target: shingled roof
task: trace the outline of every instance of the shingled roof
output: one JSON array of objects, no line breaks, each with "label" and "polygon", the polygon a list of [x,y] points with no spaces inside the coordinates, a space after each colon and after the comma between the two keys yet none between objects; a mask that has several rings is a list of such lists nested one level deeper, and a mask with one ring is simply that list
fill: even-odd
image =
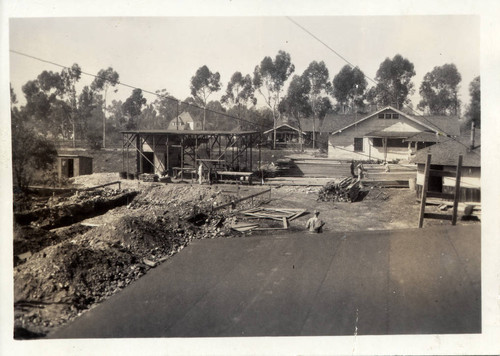
[{"label": "shingled roof", "polygon": [[410,115],[389,106],[380,110],[366,114],[348,114],[344,115],[340,114],[328,114],[324,119],[321,127],[319,131],[322,132],[336,133],[340,130],[343,130],[354,124],[360,124],[367,119],[383,111],[390,109],[426,127],[431,131],[438,132],[452,136],[460,136],[459,122],[458,118],[453,116],[424,116]]},{"label": "shingled roof", "polygon": [[470,131],[466,132],[457,138],[447,138],[442,142],[417,151],[415,156],[412,160],[413,163],[421,164],[425,164],[428,153],[432,154],[431,163],[434,165],[441,165],[454,166],[457,164],[459,154],[463,155],[463,160],[462,165],[466,167],[481,167],[480,130],[476,129],[475,132],[474,147],[471,149],[471,140]]}]

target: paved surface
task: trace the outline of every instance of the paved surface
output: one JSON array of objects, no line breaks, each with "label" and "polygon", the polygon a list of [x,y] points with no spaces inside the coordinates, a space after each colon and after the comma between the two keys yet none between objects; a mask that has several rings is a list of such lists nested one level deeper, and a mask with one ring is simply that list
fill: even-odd
[{"label": "paved surface", "polygon": [[349,233],[331,233],[318,235],[300,234],[266,237],[245,237],[229,239],[198,240],[124,290],[78,318],[72,323],[52,334],[52,338],[189,337],[349,335],[410,334],[481,333],[480,258],[480,225],[455,227],[447,226],[422,229]]}]

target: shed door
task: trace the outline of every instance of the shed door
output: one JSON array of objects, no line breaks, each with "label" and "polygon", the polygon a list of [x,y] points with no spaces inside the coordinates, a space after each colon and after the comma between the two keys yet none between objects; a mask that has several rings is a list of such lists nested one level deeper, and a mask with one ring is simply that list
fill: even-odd
[{"label": "shed door", "polygon": [[142,157],[143,161],[143,173],[155,173],[154,170],[154,165],[151,163],[154,163],[154,153],[152,152],[143,152],[143,155],[145,156]]},{"label": "shed door", "polygon": [[64,159],[62,160],[63,170],[63,174],[67,172],[67,177],[70,178],[74,177],[74,160],[72,159]]},{"label": "shed door", "polygon": [[[443,178],[438,176],[432,176],[432,174],[429,178],[428,186],[428,190],[430,191],[437,192],[442,192],[443,190]],[[441,165],[431,165],[430,168],[434,170],[443,170],[443,166]]]}]

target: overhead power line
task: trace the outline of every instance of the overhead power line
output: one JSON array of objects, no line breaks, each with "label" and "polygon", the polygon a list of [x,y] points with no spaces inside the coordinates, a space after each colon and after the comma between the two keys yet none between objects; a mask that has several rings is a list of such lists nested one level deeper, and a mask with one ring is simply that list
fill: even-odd
[{"label": "overhead power line", "polygon": [[[296,21],[291,18],[287,16],[286,18],[327,48],[353,68],[357,67],[343,56],[337,51],[331,47],[310,31]],[[439,135],[445,136],[453,140],[466,147],[469,147],[462,142],[458,140],[450,134],[446,132],[437,125],[428,119],[424,116],[417,113],[412,107],[403,104],[406,108],[410,110],[415,116],[421,118],[434,127],[439,131]],[[372,82],[377,85],[378,83],[377,81],[368,76],[362,71],[364,77]],[[477,152],[473,151],[475,154],[479,155]]]},{"label": "overhead power line", "polygon": [[[265,125],[240,118],[221,112],[206,108],[190,103],[164,95],[149,90],[143,89],[120,81],[116,84],[129,88],[134,89],[139,89],[145,93],[151,94],[158,97],[177,102],[179,104],[185,105],[203,110],[235,120],[253,125],[258,126],[263,129],[270,128]],[[28,54],[14,50],[8,50],[11,52],[29,58],[65,69],[71,69],[71,67],[47,60]],[[86,72],[82,70],[81,73],[88,76],[96,78],[107,79],[105,78],[93,73]]]}]

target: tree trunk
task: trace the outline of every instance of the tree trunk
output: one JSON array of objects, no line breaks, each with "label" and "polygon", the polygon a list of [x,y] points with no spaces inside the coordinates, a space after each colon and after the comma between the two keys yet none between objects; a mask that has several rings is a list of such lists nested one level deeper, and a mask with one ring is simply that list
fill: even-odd
[{"label": "tree trunk", "polygon": [[103,142],[102,147],[105,148],[105,144],[106,130],[106,105],[107,87],[105,90],[104,102],[103,119]]}]

